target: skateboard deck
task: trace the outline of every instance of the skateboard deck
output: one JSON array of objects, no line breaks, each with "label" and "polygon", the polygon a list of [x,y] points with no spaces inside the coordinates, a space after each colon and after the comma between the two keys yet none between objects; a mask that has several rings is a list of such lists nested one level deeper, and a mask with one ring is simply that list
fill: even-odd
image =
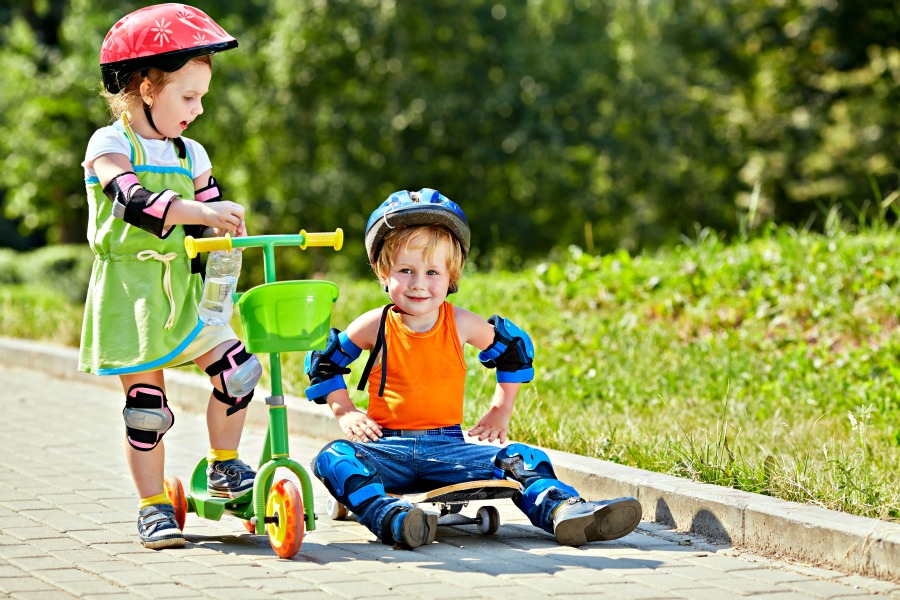
[{"label": "skateboard deck", "polygon": [[[479,480],[450,485],[419,493],[403,494],[391,494],[403,498],[414,505],[429,504],[437,506],[440,512],[437,525],[443,526],[475,524],[481,533],[488,535],[495,533],[500,525],[499,511],[493,506],[488,505],[479,507],[474,517],[460,514],[463,508],[473,501],[507,499],[522,491],[522,486],[517,482],[509,480]],[[330,497],[326,506],[330,517],[337,520],[345,519],[349,514],[348,509]]]},{"label": "skateboard deck", "polygon": [[434,489],[426,492],[411,494],[402,494],[403,498],[414,504],[430,503],[435,504],[466,504],[471,501],[511,498],[517,493],[521,493],[522,487],[518,482],[507,480],[479,480],[450,485]]}]

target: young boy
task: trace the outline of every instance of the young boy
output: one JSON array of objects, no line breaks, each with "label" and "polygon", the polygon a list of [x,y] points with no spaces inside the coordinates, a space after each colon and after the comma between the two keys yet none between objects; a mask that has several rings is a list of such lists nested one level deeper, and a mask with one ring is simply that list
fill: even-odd
[{"label": "young boy", "polygon": [[[504,442],[519,386],[533,379],[533,345],[528,335],[509,320],[494,315],[488,320],[446,301],[447,295],[455,292],[469,247],[470,229],[461,208],[432,188],[416,192],[396,191],[370,215],[365,240],[370,263],[393,303],[355,318],[344,333],[332,328],[326,349],[308,354],[306,367],[312,386],[305,391],[308,398],[320,404],[328,403],[349,441],[339,439],[326,445],[313,461],[312,470],[332,494],[384,543],[410,549],[434,541],[438,515],[413,507],[409,502],[386,493],[404,493],[475,480],[507,478],[520,482],[524,491],[513,500],[535,526],[555,535],[559,543],[576,546],[592,541],[617,539],[631,532],[641,520],[641,506],[633,497],[586,503],[574,488],[556,479],[550,460],[543,451],[516,442],[503,448],[466,442],[461,430],[466,372],[463,347],[467,343],[479,349],[482,365],[497,369],[497,384],[488,413],[467,433],[481,440]],[[358,410],[350,399],[343,377],[363,349],[371,352],[359,388],[368,382],[370,399],[367,414]]]}]

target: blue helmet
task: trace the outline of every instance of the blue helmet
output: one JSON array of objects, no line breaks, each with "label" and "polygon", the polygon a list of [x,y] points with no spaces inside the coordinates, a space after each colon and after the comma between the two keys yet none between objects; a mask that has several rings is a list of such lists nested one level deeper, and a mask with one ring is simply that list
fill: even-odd
[{"label": "blue helmet", "polygon": [[464,257],[468,253],[470,242],[470,229],[465,215],[459,206],[436,190],[428,188],[424,188],[415,193],[403,190],[392,193],[370,216],[366,227],[365,242],[367,253],[371,264],[375,264],[382,247],[384,239],[390,229],[400,226],[431,225],[444,225],[459,239]]}]

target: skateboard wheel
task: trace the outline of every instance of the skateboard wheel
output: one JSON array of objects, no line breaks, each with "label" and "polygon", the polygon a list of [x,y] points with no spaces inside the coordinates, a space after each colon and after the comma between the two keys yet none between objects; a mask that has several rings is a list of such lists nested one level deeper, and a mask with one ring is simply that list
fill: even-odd
[{"label": "skateboard wheel", "polygon": [[271,547],[280,558],[289,559],[296,555],[301,546],[305,528],[304,513],[302,499],[296,485],[288,480],[279,480],[271,488],[267,499],[265,515],[267,532]]},{"label": "skateboard wheel", "polygon": [[170,475],[164,477],[164,490],[168,498],[173,505],[175,513],[175,518],[179,528],[183,531],[185,526],[187,507],[187,501],[181,481],[177,476]]},{"label": "skateboard wheel", "polygon": [[334,520],[343,520],[347,518],[349,514],[348,509],[341,503],[332,497],[329,497],[326,503],[326,510],[329,517]]},{"label": "skateboard wheel", "polygon": [[477,526],[480,532],[485,535],[492,535],[498,530],[500,523],[499,511],[494,506],[484,506],[477,509],[476,516]]}]

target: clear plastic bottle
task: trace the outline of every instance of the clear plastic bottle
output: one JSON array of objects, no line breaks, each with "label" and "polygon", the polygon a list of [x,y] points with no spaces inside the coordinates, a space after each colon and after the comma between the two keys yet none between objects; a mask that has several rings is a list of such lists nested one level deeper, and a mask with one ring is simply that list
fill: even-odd
[{"label": "clear plastic bottle", "polygon": [[230,322],[233,311],[233,299],[232,294],[236,287],[241,268],[242,253],[236,249],[231,251],[214,251],[209,254],[206,270],[206,275],[202,298],[199,307],[199,316],[204,323],[215,326],[224,326]]}]

